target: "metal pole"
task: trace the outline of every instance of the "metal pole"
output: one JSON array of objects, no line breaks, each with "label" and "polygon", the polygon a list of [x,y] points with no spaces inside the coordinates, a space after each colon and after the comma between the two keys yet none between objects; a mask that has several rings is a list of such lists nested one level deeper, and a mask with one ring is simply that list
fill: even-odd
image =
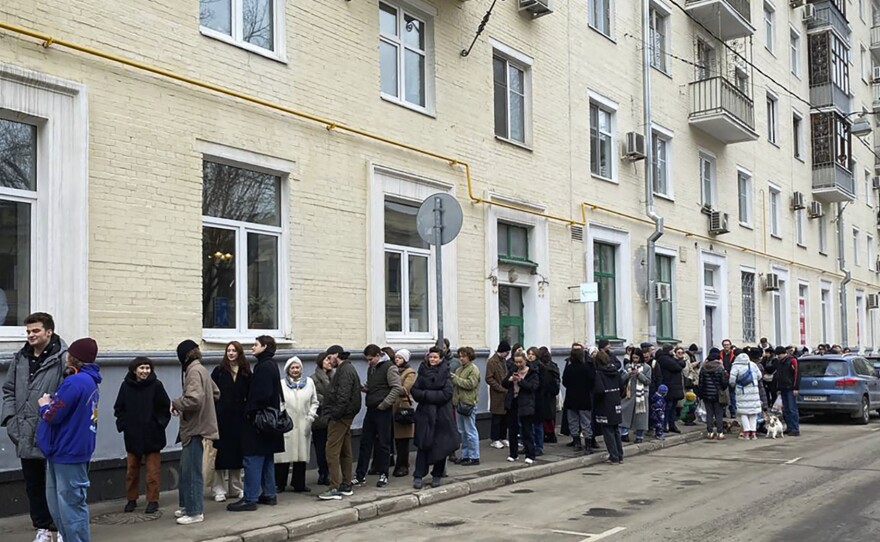
[{"label": "metal pole", "polygon": [[436,253],[435,257],[436,269],[437,299],[437,320],[438,326],[437,347],[441,349],[444,347],[444,330],[443,307],[442,266],[442,242],[443,218],[442,199],[439,197],[434,197],[434,242]]},{"label": "metal pole", "polygon": [[839,270],[844,273],[844,277],[841,281],[839,291],[840,317],[840,323],[841,335],[838,342],[843,347],[848,346],[848,317],[847,286],[851,279],[851,273],[846,266],[845,253],[846,238],[845,225],[843,215],[846,205],[841,202],[837,202],[837,215],[836,220],[837,226],[838,258]]}]

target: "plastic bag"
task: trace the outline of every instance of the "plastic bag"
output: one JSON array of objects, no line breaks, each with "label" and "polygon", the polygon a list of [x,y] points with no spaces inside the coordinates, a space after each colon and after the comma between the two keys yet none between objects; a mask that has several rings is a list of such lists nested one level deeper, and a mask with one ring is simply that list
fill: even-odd
[{"label": "plastic bag", "polygon": [[706,409],[702,401],[700,401],[696,408],[696,416],[698,420],[702,423],[706,423],[707,418],[707,414]]},{"label": "plastic bag", "polygon": [[781,395],[779,395],[774,402],[771,411],[777,413],[777,414],[782,412],[783,408],[783,403]]}]

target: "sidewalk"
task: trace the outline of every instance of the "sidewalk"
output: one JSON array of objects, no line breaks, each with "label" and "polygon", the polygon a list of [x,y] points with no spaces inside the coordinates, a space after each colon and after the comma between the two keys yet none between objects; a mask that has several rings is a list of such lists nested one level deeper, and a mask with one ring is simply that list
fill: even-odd
[{"label": "sidewalk", "polygon": [[[312,494],[296,494],[288,492],[279,494],[277,507],[261,506],[256,512],[229,513],[225,509],[226,503],[215,503],[209,496],[205,501],[205,522],[191,526],[177,526],[173,513],[177,506],[176,491],[161,493],[160,512],[150,516],[143,514],[144,503],[142,496],[136,513],[122,513],[123,500],[98,503],[91,506],[92,522],[92,539],[96,542],[151,542],[160,541],[191,542],[271,542],[296,538],[380,516],[386,515],[514,483],[542,477],[599,463],[605,459],[604,451],[600,450],[589,456],[582,456],[564,445],[570,439],[560,436],[560,444],[545,444],[545,453],[531,466],[524,466],[522,454],[517,463],[506,462],[508,449],[491,449],[487,440],[481,441],[481,465],[477,467],[461,467],[450,463],[443,487],[432,489],[428,483],[420,492],[412,489],[412,477],[391,478],[389,486],[380,490],[375,487],[377,476],[367,476],[367,486],[355,489],[355,494],[340,501],[321,501],[315,496],[325,488],[314,483],[317,477],[316,470],[307,473],[307,480],[312,490]],[[670,436],[664,443],[651,439],[640,445],[625,444],[625,456],[631,456],[699,439],[701,425],[697,427],[681,427],[683,434]],[[28,516],[17,516],[0,520],[0,538],[5,542],[32,542],[34,534]]]}]

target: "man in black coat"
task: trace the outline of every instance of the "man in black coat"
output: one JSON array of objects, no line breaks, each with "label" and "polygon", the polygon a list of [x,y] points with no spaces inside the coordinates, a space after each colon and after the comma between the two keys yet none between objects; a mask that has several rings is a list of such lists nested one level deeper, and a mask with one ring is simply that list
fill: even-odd
[{"label": "man in black coat", "polygon": [[595,366],[592,361],[586,360],[585,350],[572,348],[570,361],[563,371],[562,382],[566,389],[564,404],[566,411],[569,430],[572,440],[570,445],[576,450],[582,450],[580,433],[583,432],[587,450],[592,450],[590,444],[594,437],[592,427],[591,411],[592,407],[592,392],[595,386],[596,372]]},{"label": "man in black coat", "polygon": [[778,392],[782,398],[783,408],[783,415],[786,425],[785,435],[800,436],[799,423],[799,414],[796,401],[799,390],[798,360],[789,355],[786,348],[782,346],[776,346],[775,353],[777,358],[775,376]]},{"label": "man in black coat", "polygon": [[662,382],[668,389],[665,399],[665,430],[674,433],[681,433],[675,424],[676,417],[675,413],[677,403],[684,398],[684,382],[682,372],[687,362],[682,348],[675,350],[681,355],[672,355],[672,345],[665,345],[657,356],[657,363],[662,371]]}]

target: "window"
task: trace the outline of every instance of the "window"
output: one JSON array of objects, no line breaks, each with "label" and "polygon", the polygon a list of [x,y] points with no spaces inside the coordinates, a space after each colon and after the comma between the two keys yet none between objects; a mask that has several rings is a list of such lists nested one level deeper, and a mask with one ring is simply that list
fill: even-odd
[{"label": "window", "polygon": [[822,336],[822,342],[829,343],[833,341],[832,336],[832,305],[830,285],[828,287],[822,286],[820,293],[820,309]]},{"label": "window", "polygon": [[416,223],[418,205],[385,197],[384,211],[385,295],[385,330],[388,335],[411,336],[428,335],[430,331],[431,288],[429,271],[432,259],[430,246],[422,240],[418,234]]},{"label": "window", "polygon": [[751,96],[749,85],[749,77],[747,71],[738,65],[734,71],[734,83],[736,87],[743,95],[747,97]]},{"label": "window", "polygon": [[867,50],[864,45],[860,45],[860,68],[861,76],[862,80],[866,83],[869,81],[871,65]]},{"label": "window", "polygon": [[773,53],[775,49],[775,14],[772,6],[765,1],[763,11],[764,28],[765,38],[765,45],[768,51]]},{"label": "window", "polygon": [[777,345],[786,344],[789,339],[789,311],[787,281],[787,273],[775,268],[770,271],[779,275],[779,290],[770,292],[771,300],[771,319],[773,331],[773,336],[772,343]]},{"label": "window", "polygon": [[854,228],[852,232],[852,245],[853,259],[854,265],[859,266],[861,265],[860,252],[860,237],[858,229]]},{"label": "window", "polygon": [[652,4],[650,8],[650,33],[651,65],[655,68],[666,73],[668,68],[667,55],[669,14],[664,11],[660,11],[657,6]]},{"label": "window", "polygon": [[530,71],[529,66],[496,50],[493,59],[495,133],[497,137],[507,140],[528,144],[530,137],[527,121],[529,117],[527,111],[530,107]]},{"label": "window", "polygon": [[502,222],[498,222],[498,255],[499,261],[503,261],[521,263],[531,263],[529,259],[529,232],[528,228]]},{"label": "window", "polygon": [[808,344],[807,333],[809,327],[809,308],[808,304],[809,294],[809,287],[805,284],[798,284],[798,317],[799,345],[804,346]]},{"label": "window", "polygon": [[790,38],[790,55],[791,73],[796,76],[800,76],[800,58],[801,54],[800,51],[801,45],[800,34],[793,29],[791,29]]},{"label": "window", "polygon": [[859,0],[858,5],[860,18],[864,21],[865,19],[865,0]]},{"label": "window", "polygon": [[707,42],[697,37],[697,51],[695,67],[697,80],[705,80],[715,76],[715,49]]},{"label": "window", "polygon": [[665,255],[656,255],[656,274],[658,287],[665,284],[669,289],[670,295],[668,300],[658,300],[657,305],[657,338],[661,340],[673,340],[674,336],[674,304],[673,306],[674,292],[673,286],[674,280],[674,257]]},{"label": "window", "polygon": [[778,99],[774,96],[767,94],[766,98],[767,118],[767,133],[768,141],[774,144],[777,144],[778,127]]},{"label": "window", "polygon": [[737,172],[738,178],[738,212],[740,225],[752,226],[752,180],[751,175],[744,171],[740,170]]},{"label": "window", "polygon": [[873,207],[872,188],[872,172],[868,169],[864,169],[864,182],[865,202],[868,207]]},{"label": "window", "polygon": [[798,112],[793,112],[792,119],[792,123],[793,151],[794,157],[800,160],[803,160],[803,118]]},{"label": "window", "polygon": [[750,271],[741,271],[742,320],[743,340],[748,343],[756,341],[756,314],[755,291],[755,273]]},{"label": "window", "polygon": [[616,308],[616,265],[615,261],[616,245],[594,242],[593,248],[594,256],[593,266],[594,279],[598,284],[598,302],[594,303],[595,329],[597,339],[602,338],[616,338],[617,331]]},{"label": "window", "polygon": [[875,260],[874,239],[872,235],[866,234],[866,243],[867,265],[870,266],[875,266]]},{"label": "window", "polygon": [[803,208],[798,210],[794,211],[795,215],[795,224],[796,242],[798,246],[805,247],[805,214],[806,212]]},{"label": "window", "polygon": [[207,160],[203,164],[203,256],[202,263],[203,285],[203,327],[207,330],[230,330],[242,335],[254,330],[269,330],[280,334],[282,304],[280,283],[281,271],[280,243],[282,231],[281,176]]},{"label": "window", "polygon": [[591,170],[592,174],[607,179],[613,179],[614,172],[613,161],[615,155],[613,141],[613,112],[594,102],[590,102],[590,137]]},{"label": "window", "polygon": [[431,44],[431,27],[429,19],[394,4],[379,2],[379,34],[381,89],[381,95],[385,99],[424,110],[428,108],[428,78],[430,66],[429,51]]},{"label": "window", "polygon": [[612,4],[614,0],[590,0],[589,22],[589,26],[606,36],[611,38],[612,32]]},{"label": "window", "polygon": [[713,209],[716,204],[716,173],[715,158],[707,154],[701,152],[699,155],[699,160],[701,187],[701,203],[704,208]]},{"label": "window", "polygon": [[778,188],[771,186],[769,190],[770,198],[769,207],[770,205],[770,235],[777,237],[781,237],[781,192]]},{"label": "window", "polygon": [[818,238],[819,250],[820,254],[827,254],[827,221],[824,215],[817,218],[818,226]]},{"label": "window", "polygon": [[653,164],[654,162],[653,180],[653,189],[655,194],[672,197],[670,177],[670,166],[669,162],[670,156],[671,139],[665,135],[653,130],[652,134]]},{"label": "window", "polygon": [[839,38],[834,34],[829,32],[825,37],[831,41],[832,77],[832,81],[835,85],[846,93],[850,92],[849,79],[849,48],[847,43]]},{"label": "window", "polygon": [[34,210],[37,198],[37,126],[0,118],[0,246],[4,255],[0,260],[0,326],[20,326],[26,316],[32,312],[32,243],[35,239]]},{"label": "window", "polygon": [[283,3],[276,0],[200,0],[200,9],[199,14],[201,30],[205,35],[215,37],[258,53],[277,53],[283,39],[281,27],[283,23]]}]

